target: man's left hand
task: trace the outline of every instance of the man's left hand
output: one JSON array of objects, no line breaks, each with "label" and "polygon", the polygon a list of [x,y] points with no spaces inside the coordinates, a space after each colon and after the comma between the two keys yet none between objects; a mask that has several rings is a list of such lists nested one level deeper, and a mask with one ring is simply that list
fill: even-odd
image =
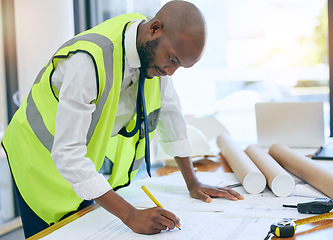
[{"label": "man's left hand", "polygon": [[244,197],[240,194],[232,189],[228,187],[218,187],[206,185],[199,183],[198,182],[197,186],[191,188],[190,191],[190,196],[194,198],[200,199],[205,202],[210,203],[212,197],[216,197],[227,198],[235,201],[244,199]]}]

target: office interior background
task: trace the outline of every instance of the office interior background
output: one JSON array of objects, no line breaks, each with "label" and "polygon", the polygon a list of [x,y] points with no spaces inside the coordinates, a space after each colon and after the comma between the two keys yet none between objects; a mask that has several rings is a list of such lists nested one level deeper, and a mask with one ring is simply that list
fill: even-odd
[{"label": "office interior background", "polygon": [[[312,101],[320,101],[325,103],[325,117],[326,135],[329,136],[329,88],[328,7],[328,0],[190,0],[200,8],[206,17],[208,29],[208,40],[205,54],[200,62],[190,69],[180,69],[173,76],[175,86],[181,100],[184,114],[188,116],[215,116],[225,127],[236,141],[256,141],[256,132],[254,106],[255,102]],[[0,7],[0,141],[4,133],[12,115],[25,97],[39,71],[61,44],[78,33],[94,26],[111,17],[130,12],[140,12],[151,18],[167,0],[56,0],[2,0]],[[11,197],[4,199],[4,189],[9,189],[7,184],[1,177],[6,176],[0,171],[0,224],[15,216]]]}]

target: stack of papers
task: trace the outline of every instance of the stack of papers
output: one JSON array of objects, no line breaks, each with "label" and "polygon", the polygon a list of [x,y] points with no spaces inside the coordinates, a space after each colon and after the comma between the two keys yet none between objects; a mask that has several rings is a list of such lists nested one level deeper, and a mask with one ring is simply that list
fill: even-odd
[{"label": "stack of papers", "polygon": [[[101,239],[105,240],[110,239],[200,239],[253,240],[264,239],[270,229],[270,225],[282,220],[284,218],[304,218],[312,215],[298,213],[297,209],[283,208],[282,204],[296,205],[300,202],[311,200],[317,197],[327,197],[323,194],[294,176],[296,181],[296,189],[294,195],[287,197],[276,197],[267,187],[261,194],[247,194],[241,186],[234,189],[244,195],[244,200],[234,201],[222,198],[213,198],[211,203],[207,203],[190,197],[181,174],[178,172],[162,177],[157,177],[141,179],[133,182],[130,186],[116,191],[126,200],[138,208],[146,208],[155,207],[154,203],[148,197],[141,189],[141,185],[145,185],[161,204],[165,208],[178,216],[181,221],[181,229],[168,230],[156,235],[146,235],[136,234],[124,224],[116,217],[101,207],[100,207],[69,224],[43,238],[43,240],[62,239],[75,239],[86,240]],[[238,183],[237,177],[232,173],[198,172],[197,176],[203,183],[212,185],[223,186]]]}]

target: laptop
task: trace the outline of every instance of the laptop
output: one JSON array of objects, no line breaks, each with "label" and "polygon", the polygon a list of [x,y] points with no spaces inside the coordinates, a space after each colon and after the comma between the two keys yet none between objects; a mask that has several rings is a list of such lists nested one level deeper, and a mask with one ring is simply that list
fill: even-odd
[{"label": "laptop", "polygon": [[273,144],[278,143],[282,143],[290,147],[301,148],[318,148],[325,145],[324,123],[323,102],[261,102],[255,104],[255,109],[257,133],[257,139],[258,145],[265,147],[269,147]]}]

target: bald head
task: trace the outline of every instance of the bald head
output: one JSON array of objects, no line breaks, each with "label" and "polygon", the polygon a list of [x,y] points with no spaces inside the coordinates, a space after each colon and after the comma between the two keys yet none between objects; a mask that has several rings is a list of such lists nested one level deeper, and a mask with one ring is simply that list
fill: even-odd
[{"label": "bald head", "polygon": [[139,25],[137,39],[137,47],[141,63],[141,69],[148,77],[164,75],[171,75],[176,71],[178,67],[183,67],[187,68],[192,66],[202,58],[206,42],[206,25],[204,17],[200,10],[193,4],[185,1],[175,0],[167,3],[156,13],[155,17],[148,22],[143,23]]},{"label": "bald head", "polygon": [[171,1],[167,3],[159,10],[154,18],[162,21],[164,30],[167,32],[171,32],[174,34],[181,34],[186,33],[194,35],[198,34],[205,38],[206,32],[206,25],[204,17],[200,10],[193,4],[185,1],[175,0],[176,1]]},{"label": "bald head", "polygon": [[177,0],[175,0],[167,3],[158,11],[153,20],[159,20],[162,22],[164,33],[170,37],[180,41],[189,40],[194,46],[203,50],[205,45],[206,39],[206,24],[205,19],[203,15],[199,9],[193,4],[189,2]]}]

